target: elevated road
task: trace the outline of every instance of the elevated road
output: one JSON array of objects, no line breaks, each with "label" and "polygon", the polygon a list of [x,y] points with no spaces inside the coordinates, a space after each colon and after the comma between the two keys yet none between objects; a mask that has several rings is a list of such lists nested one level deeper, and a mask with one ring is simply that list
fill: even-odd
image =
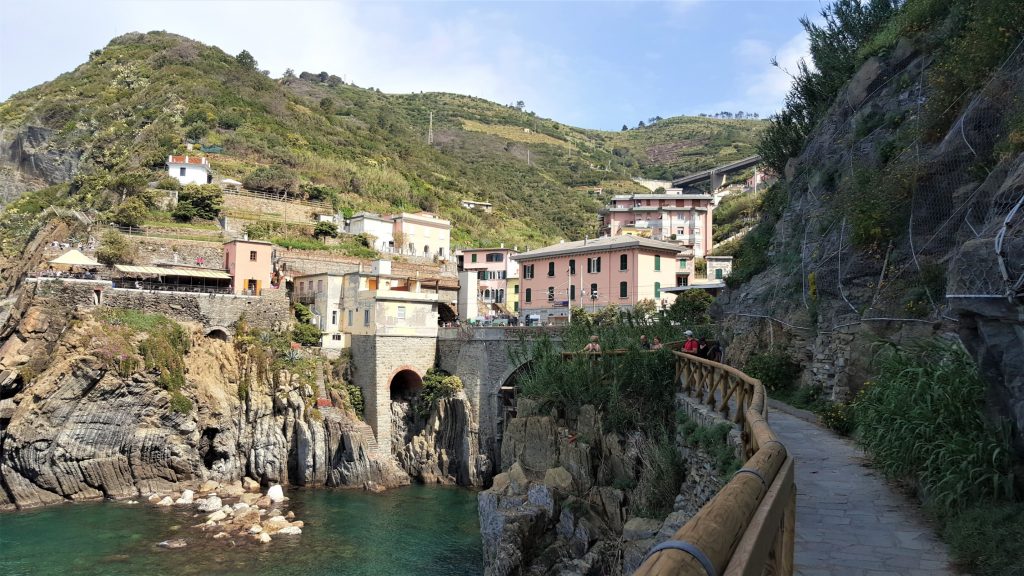
[{"label": "elevated road", "polygon": [[751,167],[759,163],[762,159],[760,155],[755,155],[740,160],[710,169],[698,172],[672,180],[672,186],[677,188],[694,184],[702,181],[709,180],[712,185],[712,191],[720,187],[724,180],[725,175],[731,173]]}]

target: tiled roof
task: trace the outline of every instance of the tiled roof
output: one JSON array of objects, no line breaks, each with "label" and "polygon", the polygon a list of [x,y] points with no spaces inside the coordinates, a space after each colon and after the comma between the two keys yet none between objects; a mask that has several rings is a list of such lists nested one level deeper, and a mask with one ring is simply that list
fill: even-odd
[{"label": "tiled roof", "polygon": [[195,164],[197,165],[208,164],[206,157],[198,157],[185,155],[181,156],[175,156],[173,155],[169,157],[168,164]]}]

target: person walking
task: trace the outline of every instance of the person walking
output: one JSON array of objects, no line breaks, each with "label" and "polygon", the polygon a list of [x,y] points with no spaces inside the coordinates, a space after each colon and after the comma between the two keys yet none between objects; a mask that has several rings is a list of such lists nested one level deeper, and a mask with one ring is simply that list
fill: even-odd
[{"label": "person walking", "polygon": [[654,335],[653,340],[653,344],[651,345],[651,349],[654,350],[661,350],[663,347],[662,341],[661,341],[660,337]]},{"label": "person walking", "polygon": [[599,343],[598,335],[592,335],[589,341],[583,349],[583,352],[600,353],[601,351],[601,347]]},{"label": "person walking", "polygon": [[693,354],[697,352],[699,344],[693,335],[693,331],[688,330],[683,333],[686,338],[682,351]]},{"label": "person walking", "polygon": [[698,346],[696,352],[695,352],[698,357],[704,358],[708,358],[710,347],[705,337],[701,337],[698,342]]},{"label": "person walking", "polygon": [[651,350],[651,345],[646,335],[641,335],[639,341],[640,339],[640,348],[646,350]]}]

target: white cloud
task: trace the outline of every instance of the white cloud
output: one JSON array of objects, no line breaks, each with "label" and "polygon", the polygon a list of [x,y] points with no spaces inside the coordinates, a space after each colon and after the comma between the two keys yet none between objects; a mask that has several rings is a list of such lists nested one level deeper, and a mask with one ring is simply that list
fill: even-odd
[{"label": "white cloud", "polygon": [[[768,115],[781,109],[784,99],[792,84],[791,74],[796,74],[798,62],[802,59],[810,63],[809,42],[806,33],[801,32],[775,48],[762,40],[749,38],[740,41],[733,49],[739,73],[734,79],[735,96],[720,101],[712,105],[712,111],[728,110],[734,112],[740,110]],[[775,67],[770,63],[774,57],[779,65]]]}]

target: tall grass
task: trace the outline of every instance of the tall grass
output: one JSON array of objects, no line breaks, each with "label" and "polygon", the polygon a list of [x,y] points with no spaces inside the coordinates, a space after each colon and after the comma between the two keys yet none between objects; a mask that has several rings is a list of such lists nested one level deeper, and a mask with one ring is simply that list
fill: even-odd
[{"label": "tall grass", "polygon": [[907,348],[886,348],[878,357],[879,375],[876,381],[867,383],[856,398],[855,409],[860,441],[872,456],[877,466],[888,476],[913,482],[928,505],[937,510],[958,510],[973,502],[1014,498],[1013,462],[1006,427],[991,424],[984,416],[984,384],[971,359],[959,346],[937,341],[927,341]]}]

